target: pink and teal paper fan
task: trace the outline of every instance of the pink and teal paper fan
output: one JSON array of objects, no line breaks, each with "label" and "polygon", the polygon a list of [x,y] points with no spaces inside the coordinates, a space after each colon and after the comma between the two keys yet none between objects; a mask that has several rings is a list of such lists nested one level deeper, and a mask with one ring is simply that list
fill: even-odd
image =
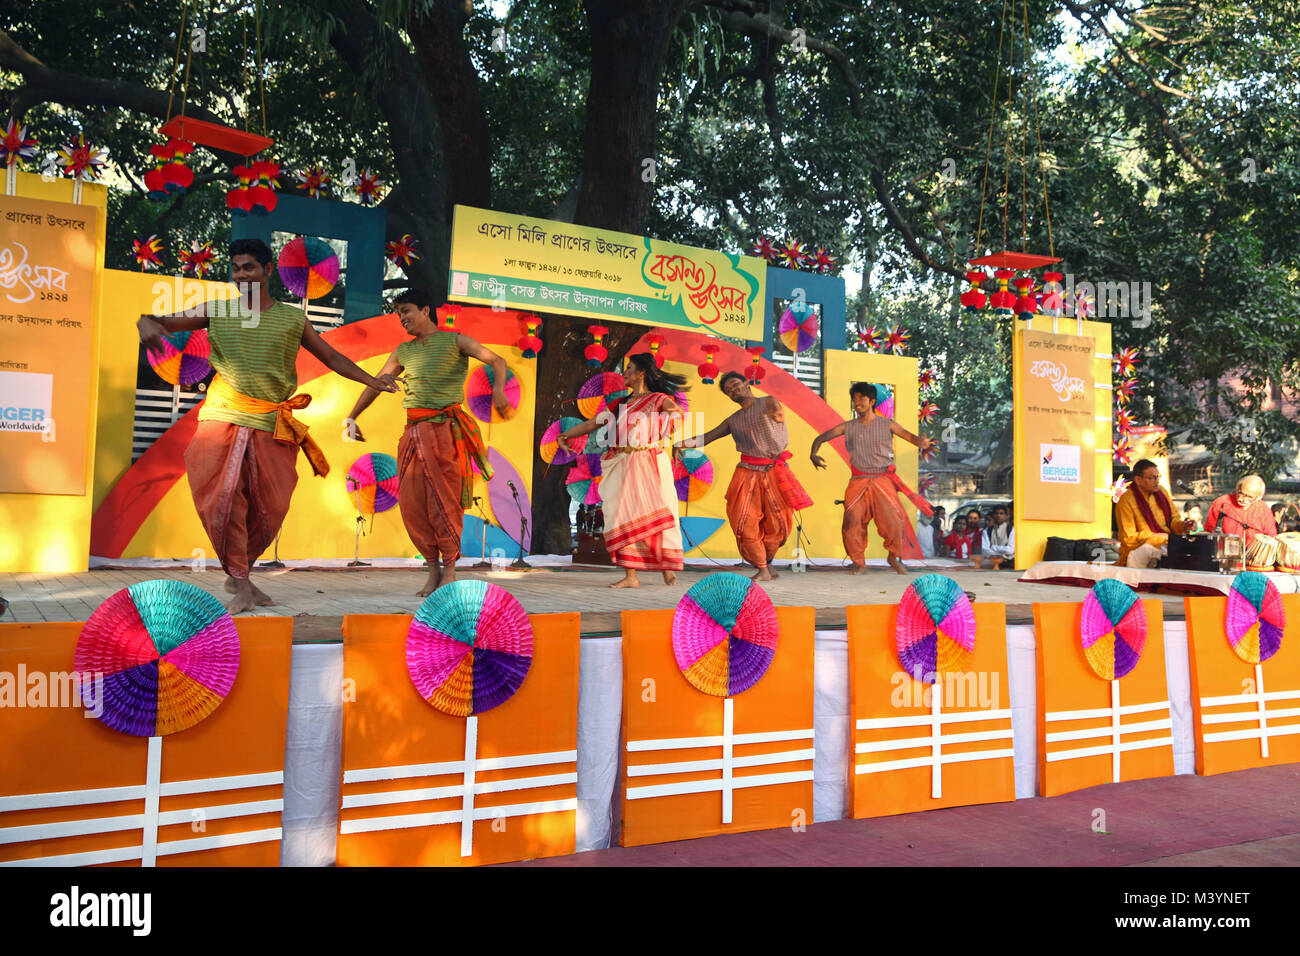
[{"label": "pink and teal paper fan", "polygon": [[566,489],[571,499],[579,504],[588,505],[598,504],[602,500],[598,490],[601,471],[598,464],[594,474],[590,463],[593,458],[599,464],[599,457],[583,454],[578,457],[565,476]]},{"label": "pink and teal paper fan", "polygon": [[926,574],[914,580],[906,589],[899,603],[895,628],[896,652],[900,665],[911,676],[922,683],[933,684],[944,675],[958,672],[964,669],[975,647],[976,627],[974,612],[969,599],[957,582],[941,574]]},{"label": "pink and teal paper fan", "polygon": [[349,469],[345,481],[348,494],[362,514],[374,514],[389,510],[398,503],[399,478],[396,459],[386,453],[368,453],[355,460]]},{"label": "pink and teal paper fan", "polygon": [[504,588],[478,580],[459,580],[443,586],[427,597],[418,609],[407,633],[406,652],[408,672],[419,695],[440,711],[456,717],[479,715],[504,703],[520,688],[530,669],[534,649],[531,623],[521,604]]},{"label": "pink and teal paper fan", "polygon": [[752,687],[767,671],[775,655],[779,632],[777,614],[769,597],[757,583],[742,575],[730,572],[715,572],[692,586],[679,602],[673,616],[672,643],[677,665],[689,683],[704,693],[719,697],[733,697]]},{"label": "pink and teal paper fan", "polygon": [[87,710],[99,711],[98,719],[113,730],[146,738],[181,732],[208,717],[231,691],[240,663],[240,642],[233,620],[216,598],[192,584],[174,580],[151,580],[134,584],[110,596],[92,614],[80,632],[74,656],[73,669],[82,677],[81,696]]},{"label": "pink and teal paper fan", "polygon": [[292,240],[283,247],[278,260],[278,273],[283,284],[290,293],[300,298],[311,299],[319,298],[329,293],[338,281],[340,273],[340,263],[337,255],[329,244],[322,239],[306,236],[301,236]]},{"label": "pink and teal paper fan", "polygon": [[591,419],[609,407],[610,403],[624,396],[627,390],[625,380],[621,374],[614,372],[603,372],[592,376],[583,383],[577,394],[577,408],[583,419]]},{"label": "pink and teal paper fan", "polygon": [[778,324],[778,333],[782,342],[788,350],[794,353],[800,353],[810,348],[816,343],[818,335],[818,317],[813,311],[797,312],[788,307],[780,317]]},{"label": "pink and teal paper fan", "polygon": [[678,500],[682,502],[696,501],[706,495],[714,480],[714,467],[705,453],[699,449],[685,448],[680,451],[680,459],[674,458],[672,464],[673,478]]},{"label": "pink and teal paper fan", "polygon": [[1104,579],[1096,583],[1083,603],[1080,632],[1081,646],[1090,669],[1103,680],[1115,680],[1124,677],[1137,665],[1145,645],[1148,623],[1144,606],[1134,590],[1116,579]]},{"label": "pink and teal paper fan", "polygon": [[546,463],[558,465],[571,464],[583,450],[587,443],[587,435],[580,436],[569,442],[569,447],[575,450],[568,452],[561,450],[558,445],[558,438],[560,434],[583,423],[583,419],[567,416],[550,424],[544,432],[539,445],[539,454]]},{"label": "pink and teal paper fan", "polygon": [[1235,654],[1247,663],[1260,664],[1274,656],[1280,648],[1286,624],[1286,617],[1281,595],[1275,584],[1260,572],[1244,571],[1235,575],[1227,600],[1225,629],[1230,644]]},{"label": "pink and teal paper fan", "polygon": [[465,389],[466,406],[479,421],[486,423],[496,423],[513,418],[521,400],[521,384],[512,371],[507,368],[506,379],[503,390],[511,411],[504,416],[493,406],[492,395],[494,384],[494,373],[491,365],[480,365],[467,377]]},{"label": "pink and teal paper fan", "polygon": [[879,399],[876,406],[875,411],[880,415],[886,418],[893,418],[895,413],[895,407],[894,392],[893,387],[885,384],[876,384],[877,394]]},{"label": "pink and teal paper fan", "polygon": [[151,353],[147,353],[151,366],[157,375],[168,383],[187,386],[202,381],[212,370],[209,362],[210,344],[206,328],[194,331],[183,331],[162,335],[163,351],[161,356]]}]

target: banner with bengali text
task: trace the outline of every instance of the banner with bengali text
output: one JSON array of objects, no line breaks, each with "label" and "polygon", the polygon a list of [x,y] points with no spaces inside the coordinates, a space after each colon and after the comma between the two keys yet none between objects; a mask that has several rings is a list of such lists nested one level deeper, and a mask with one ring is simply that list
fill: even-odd
[{"label": "banner with bengali text", "polygon": [[1015,502],[1016,515],[1027,519],[1089,522],[1094,520],[1096,491],[1094,479],[1095,465],[1096,400],[1094,392],[1095,339],[1091,337],[1057,334],[1026,329],[1016,332],[1023,337],[1024,390],[1015,400],[1024,403],[1024,449],[1018,450],[1019,465],[1027,470],[1023,502]]},{"label": "banner with bengali text", "polygon": [[766,264],[759,258],[730,255],[618,232],[514,215],[458,205],[454,212],[448,297],[453,301],[704,331],[739,339],[761,340]]},{"label": "banner with bengali text", "polygon": [[97,221],[95,207],[0,195],[0,493],[84,494],[92,368],[93,294]]}]

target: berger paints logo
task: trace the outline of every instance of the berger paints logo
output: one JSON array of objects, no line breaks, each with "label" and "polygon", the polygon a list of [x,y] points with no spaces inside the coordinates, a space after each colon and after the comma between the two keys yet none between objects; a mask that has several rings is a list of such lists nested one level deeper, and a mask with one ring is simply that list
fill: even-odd
[{"label": "berger paints logo", "polygon": [[52,417],[52,375],[46,373],[0,372],[0,431],[43,433],[49,428]]},{"label": "berger paints logo", "polygon": [[1079,484],[1081,480],[1080,465],[1080,447],[1076,445],[1040,444],[1040,481],[1046,483],[1058,483]]}]

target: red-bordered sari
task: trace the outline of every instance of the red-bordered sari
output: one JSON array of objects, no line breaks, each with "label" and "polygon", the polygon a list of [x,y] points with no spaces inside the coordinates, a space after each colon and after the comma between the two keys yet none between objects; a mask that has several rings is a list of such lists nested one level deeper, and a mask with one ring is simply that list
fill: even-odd
[{"label": "red-bordered sari", "polygon": [[678,503],[672,475],[671,457],[659,444],[671,435],[671,421],[667,415],[658,414],[669,396],[652,392],[629,400],[620,408],[616,445],[602,454],[602,475],[599,488],[603,504],[605,545],[616,565],[633,570],[680,570],[683,566],[682,539],[678,519]]}]

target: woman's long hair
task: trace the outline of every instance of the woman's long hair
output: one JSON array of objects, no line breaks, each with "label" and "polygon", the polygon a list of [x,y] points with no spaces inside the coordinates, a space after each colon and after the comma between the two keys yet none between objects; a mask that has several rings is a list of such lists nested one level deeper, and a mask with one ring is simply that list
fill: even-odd
[{"label": "woman's long hair", "polygon": [[653,355],[649,351],[628,355],[628,361],[633,364],[644,374],[646,387],[649,391],[658,392],[666,395],[673,396],[680,392],[689,390],[685,377],[663,371],[658,366]]}]

